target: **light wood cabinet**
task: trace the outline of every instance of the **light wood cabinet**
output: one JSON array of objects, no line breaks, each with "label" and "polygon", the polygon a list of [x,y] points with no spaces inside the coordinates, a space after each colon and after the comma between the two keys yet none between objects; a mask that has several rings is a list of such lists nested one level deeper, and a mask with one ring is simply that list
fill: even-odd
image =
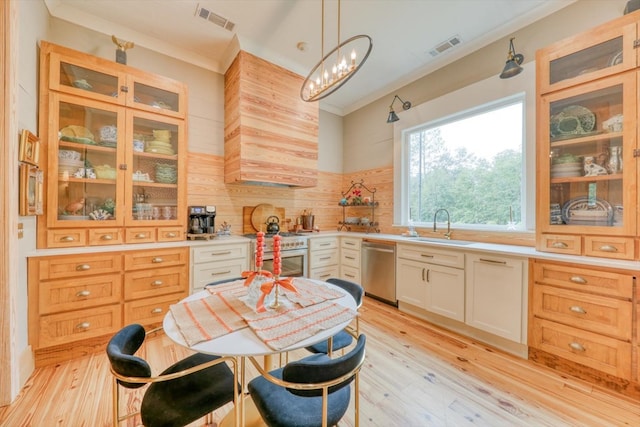
[{"label": "light wood cabinet", "polygon": [[[45,215],[38,218],[37,247],[42,248],[92,246],[184,240],[186,227],[186,212],[181,208],[186,202],[186,86],[182,83],[46,42],[41,42],[40,103],[40,124],[41,136],[47,149],[42,166],[46,172],[45,193]],[[101,228],[101,234],[91,230]]]},{"label": "light wood cabinet", "polygon": [[339,277],[340,273],[340,250],[338,237],[314,237],[309,239],[309,277],[313,279],[324,280],[333,277]]},{"label": "light wood cabinet", "polygon": [[35,352],[36,366],[59,362],[90,352],[103,350],[105,341],[126,324],[135,322],[150,326],[160,324],[170,305],[187,296],[189,255],[187,247],[148,250],[48,256],[28,258],[29,328],[29,342]]},{"label": "light wood cabinet", "polygon": [[465,257],[466,289],[466,311],[465,321],[468,325],[515,342],[523,342],[523,310],[523,300],[525,296],[525,260],[488,254],[467,253]]},{"label": "light wood cabinet", "polygon": [[639,258],[635,239],[638,231],[638,187],[637,165],[639,77],[637,50],[634,45],[638,39],[640,14],[627,15],[591,30],[558,42],[537,52],[537,189],[537,250],[567,254],[631,260]]},{"label": "light wood cabinet", "polygon": [[340,277],[349,281],[360,284],[361,282],[361,239],[349,237],[340,237]]},{"label": "light wood cabinet", "polygon": [[214,244],[210,245],[193,247],[191,250],[192,267],[191,282],[191,293],[196,292],[201,290],[206,285],[210,283],[222,280],[240,277],[242,272],[249,270],[250,266],[249,257],[249,242],[244,243]]},{"label": "light wood cabinet", "polygon": [[613,385],[623,391],[632,379],[632,359],[638,355],[634,345],[633,324],[633,306],[635,279],[633,272],[618,271],[609,269],[596,269],[585,266],[536,260],[531,260],[532,278],[530,288],[529,346],[532,359],[556,368],[569,370],[573,374],[609,386]]}]

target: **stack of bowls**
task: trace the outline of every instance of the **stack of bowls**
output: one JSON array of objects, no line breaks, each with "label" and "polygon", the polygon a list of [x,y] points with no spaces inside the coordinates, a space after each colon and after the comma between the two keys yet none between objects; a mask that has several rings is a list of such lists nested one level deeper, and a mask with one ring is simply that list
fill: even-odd
[{"label": "stack of bowls", "polygon": [[157,163],[155,167],[155,178],[156,182],[173,184],[177,182],[177,175],[176,166],[171,164],[167,164]]},{"label": "stack of bowls", "polygon": [[171,130],[153,130],[153,135],[154,139],[146,144],[145,152],[152,153],[168,155],[174,155],[175,152],[171,143]]},{"label": "stack of bowls", "polygon": [[81,158],[81,153],[73,150],[59,150],[58,155],[59,160],[58,161],[59,164],[58,169],[60,177],[64,177],[66,172],[66,177],[73,176],[76,171],[80,168],[84,167],[84,162]]},{"label": "stack of bowls", "polygon": [[573,177],[577,177],[582,176],[583,168],[582,163],[576,162],[569,163],[565,163],[553,164],[551,167],[551,177],[554,178]]}]

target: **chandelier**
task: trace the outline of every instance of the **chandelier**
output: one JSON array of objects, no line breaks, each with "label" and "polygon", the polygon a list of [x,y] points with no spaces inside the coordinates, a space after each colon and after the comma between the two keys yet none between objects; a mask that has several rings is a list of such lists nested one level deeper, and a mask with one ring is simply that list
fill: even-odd
[{"label": "chandelier", "polygon": [[[338,0],[338,18],[337,27],[338,45],[325,55],[324,50],[324,0],[322,0],[322,16],[321,49],[322,58],[313,68],[303,82],[300,92],[300,96],[303,101],[310,102],[317,101],[330,95],[343,85],[360,69],[367,59],[372,49],[372,39],[367,35],[356,35],[340,43],[340,0]],[[349,62],[345,55],[349,52]],[[363,55],[359,56],[363,51],[367,51]]]}]

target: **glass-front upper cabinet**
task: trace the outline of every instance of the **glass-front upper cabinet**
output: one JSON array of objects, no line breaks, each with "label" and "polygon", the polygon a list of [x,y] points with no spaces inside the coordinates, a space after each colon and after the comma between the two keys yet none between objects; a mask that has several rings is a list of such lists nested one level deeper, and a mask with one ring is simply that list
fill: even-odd
[{"label": "glass-front upper cabinet", "polygon": [[538,111],[540,115],[538,160],[539,170],[538,182],[539,186],[538,226],[544,232],[580,234],[600,234],[606,236],[634,236],[636,229],[636,162],[634,158],[637,109],[636,73],[632,71],[626,73],[552,93],[540,98]]},{"label": "glass-front upper cabinet", "polygon": [[542,94],[576,85],[635,68],[637,63],[637,49],[633,47],[637,36],[637,24],[626,17],[622,22],[617,21],[576,36],[539,50],[536,57],[538,81],[538,93]]}]

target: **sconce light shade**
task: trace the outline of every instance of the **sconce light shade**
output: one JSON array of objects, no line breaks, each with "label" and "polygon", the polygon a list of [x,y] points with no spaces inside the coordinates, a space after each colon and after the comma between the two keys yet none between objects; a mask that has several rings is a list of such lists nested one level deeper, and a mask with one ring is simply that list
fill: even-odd
[{"label": "sconce light shade", "polygon": [[399,119],[393,108],[393,105],[396,99],[400,100],[402,103],[403,110],[407,110],[411,108],[412,104],[408,101],[404,101],[397,95],[395,95],[390,106],[390,111],[387,119],[387,123],[392,123],[398,121]]},{"label": "sconce light shade", "polygon": [[523,69],[521,65],[525,57],[521,54],[516,54],[515,49],[513,43],[514,38],[510,38],[510,45],[508,54],[508,58],[506,62],[503,70],[499,77],[503,79],[509,78],[518,75]]}]

